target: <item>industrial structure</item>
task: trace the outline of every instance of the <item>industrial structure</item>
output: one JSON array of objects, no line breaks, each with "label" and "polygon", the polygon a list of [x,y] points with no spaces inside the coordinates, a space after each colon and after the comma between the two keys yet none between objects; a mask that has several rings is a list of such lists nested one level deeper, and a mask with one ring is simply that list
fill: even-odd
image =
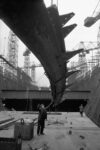
[{"label": "industrial structure", "polygon": [[26,48],[26,50],[23,54],[24,58],[24,71],[29,77],[30,75],[30,67],[29,69],[30,63],[30,53],[29,49]]},{"label": "industrial structure", "polygon": [[10,30],[8,40],[9,40],[8,43],[8,60],[10,64],[11,64],[15,67],[19,66],[18,65],[18,39],[16,35]]},{"label": "industrial structure", "polygon": [[[41,97],[41,101],[46,103],[48,105],[49,102],[52,107],[60,106],[66,103],[68,102],[64,101],[70,99],[76,104],[78,109],[79,104],[82,103],[87,104],[86,109],[86,113],[96,124],[100,125],[99,118],[99,106],[97,107],[99,103],[99,86],[100,64],[100,27],[98,34],[97,41],[95,42],[87,41],[89,42],[82,41],[71,51],[66,50],[64,41],[65,37],[69,35],[74,29],[77,25],[76,23],[67,26],[65,25],[75,14],[72,12],[68,14],[60,15],[57,6],[53,4],[53,1],[51,1],[51,7],[46,8],[42,0],[34,2],[30,0],[25,2],[21,1],[20,7],[17,0],[12,1],[6,0],[5,2],[1,1],[0,6],[2,12],[0,15],[1,19],[13,30],[9,32],[8,45],[8,50],[7,57],[0,55],[0,87],[1,97],[0,106],[2,105],[2,101],[5,100],[6,107],[10,110],[9,105],[12,107],[15,106],[21,107],[17,110],[23,109],[24,110],[27,106],[31,111],[34,104],[35,108],[40,101],[39,97]],[[36,85],[35,74],[35,68],[43,66],[46,75],[50,82],[50,88],[40,88]],[[24,67],[20,68],[18,65],[18,41],[17,36],[24,42],[26,46],[26,50],[23,54],[24,58]],[[41,64],[36,65],[34,62],[30,63],[30,56],[31,52],[34,53],[39,60]],[[94,96],[95,95],[94,91],[97,92],[96,102],[95,109],[93,108]],[[77,55],[77,62],[70,59],[76,55]],[[19,100],[24,102],[19,106]],[[87,25],[88,21],[84,23],[88,27],[92,25]],[[15,99],[14,94],[17,94],[16,98]],[[96,20],[91,23],[94,23],[98,20]],[[24,95],[22,100],[22,94]],[[79,101],[75,101],[77,98]],[[81,96],[79,95],[81,91]],[[97,116],[95,118],[96,112]],[[76,99],[73,98],[76,96]],[[86,93],[86,97],[84,96]],[[65,107],[68,105],[66,104]],[[90,103],[87,102],[90,101]]]}]

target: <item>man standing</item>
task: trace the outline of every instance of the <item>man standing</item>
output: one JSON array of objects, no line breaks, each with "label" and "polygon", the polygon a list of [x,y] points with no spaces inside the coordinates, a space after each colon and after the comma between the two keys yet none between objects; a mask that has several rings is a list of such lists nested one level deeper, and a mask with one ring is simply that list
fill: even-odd
[{"label": "man standing", "polygon": [[79,108],[80,114],[82,118],[83,116],[84,108],[82,104],[81,104]]},{"label": "man standing", "polygon": [[39,107],[39,111],[38,120],[37,135],[43,134],[41,135],[45,134],[43,133],[45,125],[45,119],[47,119],[47,113],[45,108],[43,104],[42,103]]}]

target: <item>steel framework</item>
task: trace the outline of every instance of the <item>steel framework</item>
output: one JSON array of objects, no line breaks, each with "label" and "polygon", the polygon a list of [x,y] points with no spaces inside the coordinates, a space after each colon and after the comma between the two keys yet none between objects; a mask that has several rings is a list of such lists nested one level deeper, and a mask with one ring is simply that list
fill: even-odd
[{"label": "steel framework", "polygon": [[18,39],[16,35],[10,30],[9,35],[8,39],[9,37],[8,45],[8,60],[10,63],[11,64],[16,67],[18,66]]},{"label": "steel framework", "polygon": [[27,50],[23,53],[24,59],[24,71],[26,74],[30,76],[30,67],[29,69],[30,63],[30,52],[28,48],[25,49]]}]

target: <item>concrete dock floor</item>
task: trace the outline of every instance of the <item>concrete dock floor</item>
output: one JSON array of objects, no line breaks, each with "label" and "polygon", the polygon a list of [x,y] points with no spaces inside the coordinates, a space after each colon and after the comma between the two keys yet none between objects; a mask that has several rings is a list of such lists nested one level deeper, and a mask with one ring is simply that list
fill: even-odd
[{"label": "concrete dock floor", "polygon": [[[39,150],[100,150],[100,128],[95,125],[91,120],[84,115],[82,118],[79,113],[63,113],[60,115],[51,115],[53,114],[48,115],[48,120],[46,121],[45,130],[44,129],[45,135],[43,135],[37,136],[36,132],[37,126],[34,127],[34,135],[33,139],[29,141],[24,141],[23,139],[22,146],[22,150],[30,150],[29,146],[30,147],[34,150],[36,149]],[[0,112],[0,119],[3,117],[8,118],[6,117],[25,118],[33,119],[37,117],[37,115],[35,114],[24,114],[21,112]],[[13,125],[8,128],[3,130],[0,130],[0,137],[13,137],[14,135],[14,127]]]}]

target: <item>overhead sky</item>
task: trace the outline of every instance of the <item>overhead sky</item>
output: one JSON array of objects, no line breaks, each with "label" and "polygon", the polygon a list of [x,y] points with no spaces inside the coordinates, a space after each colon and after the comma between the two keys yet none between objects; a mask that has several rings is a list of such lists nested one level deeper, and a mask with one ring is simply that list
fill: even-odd
[{"label": "overhead sky", "polygon": [[[98,0],[58,0],[58,5],[59,15],[68,13],[73,12],[75,13],[75,15],[66,25],[66,26],[71,24],[76,23],[77,25],[77,27],[65,38],[66,52],[67,50],[71,50],[81,41],[97,41],[97,33],[98,35],[100,21],[96,22],[92,27],[88,28],[84,26],[84,19],[89,16],[93,16],[92,15],[96,6],[98,2]],[[48,80],[44,75],[44,73],[43,68],[37,68],[36,71],[36,80],[38,84],[38,85],[43,86],[48,86],[49,84]],[[7,42],[5,38],[5,34],[4,36],[2,35],[6,33],[4,25],[2,28],[1,24],[2,24],[0,21],[0,51],[2,50],[1,45],[2,45],[8,46],[3,43],[6,42]],[[23,56],[22,58],[23,52],[24,50],[25,52],[25,47],[20,41],[19,52],[19,65],[22,66],[23,62]],[[46,7],[50,6],[51,4],[51,0],[44,0]],[[38,61],[33,55],[31,60],[37,63],[38,63]],[[93,14],[96,15],[97,11],[100,11],[100,4],[99,4],[95,13]],[[57,5],[57,0],[53,0],[55,5],[56,3]],[[1,38],[2,39],[3,38],[3,42],[2,42]],[[3,47],[4,50],[4,46]]]}]

